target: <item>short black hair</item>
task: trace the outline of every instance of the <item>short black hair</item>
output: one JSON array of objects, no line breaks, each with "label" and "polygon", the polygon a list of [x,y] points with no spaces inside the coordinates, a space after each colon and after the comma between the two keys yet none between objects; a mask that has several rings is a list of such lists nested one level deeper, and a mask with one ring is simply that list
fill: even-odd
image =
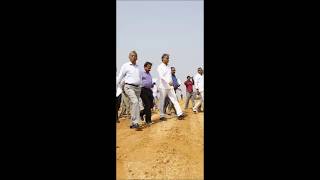
[{"label": "short black hair", "polygon": [[191,77],[189,76],[187,76],[187,79]]},{"label": "short black hair", "polygon": [[163,61],[163,59],[165,56],[169,57],[169,54],[164,53],[161,58]]},{"label": "short black hair", "polygon": [[147,67],[147,65],[151,65],[152,67],[152,63],[150,62],[145,62],[144,67]]}]

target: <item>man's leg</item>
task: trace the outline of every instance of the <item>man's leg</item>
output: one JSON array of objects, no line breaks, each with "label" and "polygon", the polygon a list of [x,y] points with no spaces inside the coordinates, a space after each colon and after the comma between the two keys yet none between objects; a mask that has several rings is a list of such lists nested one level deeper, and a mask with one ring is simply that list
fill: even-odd
[{"label": "man's leg", "polygon": [[186,96],[185,109],[187,109],[189,105],[189,102],[191,97],[191,93],[187,92],[186,91]]},{"label": "man's leg", "polygon": [[183,114],[183,113],[178,102],[176,98],[176,96],[173,89],[170,89],[168,93],[168,96],[171,101],[173,104],[176,111],[177,116],[179,116]]},{"label": "man's leg", "polygon": [[[171,115],[172,109],[174,110],[174,114],[177,114],[176,110],[172,102],[168,96],[169,105],[168,106],[168,110]],[[177,101],[179,104],[178,98]]]},{"label": "man's leg", "polygon": [[121,101],[121,93],[116,99],[116,121],[119,122],[118,112],[120,107]]},{"label": "man's leg", "polygon": [[195,92],[193,92],[190,94],[191,96],[192,107],[196,106],[195,105]]},{"label": "man's leg", "polygon": [[201,100],[198,100],[193,108],[194,113],[195,112],[198,112],[198,109],[201,104]]},{"label": "man's leg", "polygon": [[200,91],[201,99],[202,99],[201,110],[204,111],[204,91],[202,91],[201,93]]},{"label": "man's leg", "polygon": [[164,108],[164,113],[167,113],[168,111],[169,102],[171,101],[169,99],[166,95],[165,99]]},{"label": "man's leg", "polygon": [[144,108],[145,110],[144,105],[144,104],[141,97],[142,91],[139,98],[139,104],[140,114],[140,118],[143,122],[144,120],[144,118],[143,117],[145,113]]},{"label": "man's leg", "polygon": [[121,100],[121,104],[120,105],[121,109],[120,116],[123,116],[124,112],[125,114],[126,107],[125,109],[125,104],[124,99],[125,101],[125,96],[122,92],[121,96],[122,96]]},{"label": "man's leg", "polygon": [[131,103],[131,116],[132,124],[138,124],[140,119],[140,112],[139,103],[140,91],[139,89],[134,87],[130,85],[125,85],[124,89],[126,94],[127,94]]},{"label": "man's leg", "polygon": [[167,95],[168,90],[166,89],[159,89],[160,93],[160,99],[159,97],[160,103],[160,108],[159,106],[160,112],[160,118],[165,117],[165,109],[164,111],[165,105],[165,99]]},{"label": "man's leg", "polygon": [[145,108],[146,110],[145,109],[146,117],[146,121],[147,123],[151,123],[151,110],[153,107],[153,97],[152,92],[151,90],[147,90],[147,94],[146,92],[147,96],[146,95],[147,99],[147,100]]},{"label": "man's leg", "polygon": [[130,103],[131,105],[129,98],[127,94],[125,94],[125,101],[124,99],[125,106],[126,114],[129,115],[131,110]]},{"label": "man's leg", "polygon": [[142,88],[140,97],[141,97],[144,107],[143,114],[144,115],[145,113],[146,117],[145,119],[147,123],[150,123],[151,121],[151,105],[152,101],[151,103],[149,97],[149,93],[146,89]]},{"label": "man's leg", "polygon": [[198,109],[204,101],[204,92],[201,92],[200,95],[201,98],[196,104],[193,108],[194,113],[195,112],[198,112]]},{"label": "man's leg", "polygon": [[171,114],[172,107],[171,103],[172,104],[168,96],[167,99],[167,103],[168,101],[167,106],[167,113]]}]

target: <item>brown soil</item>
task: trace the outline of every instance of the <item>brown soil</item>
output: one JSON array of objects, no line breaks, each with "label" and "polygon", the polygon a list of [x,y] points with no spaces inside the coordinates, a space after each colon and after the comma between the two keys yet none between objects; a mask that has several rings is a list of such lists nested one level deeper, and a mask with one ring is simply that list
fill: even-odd
[{"label": "brown soil", "polygon": [[[159,112],[153,114],[152,119],[155,123],[148,127],[143,128],[142,131],[137,131],[129,128],[130,124],[130,120],[125,118],[121,118],[119,123],[117,123],[117,180],[138,179],[152,179],[197,180],[203,179],[203,117],[203,113],[194,114],[190,108],[185,112],[187,115],[184,120],[179,120],[173,116],[167,116],[170,118],[166,121],[159,121]],[[182,103],[180,107],[184,107]]]}]

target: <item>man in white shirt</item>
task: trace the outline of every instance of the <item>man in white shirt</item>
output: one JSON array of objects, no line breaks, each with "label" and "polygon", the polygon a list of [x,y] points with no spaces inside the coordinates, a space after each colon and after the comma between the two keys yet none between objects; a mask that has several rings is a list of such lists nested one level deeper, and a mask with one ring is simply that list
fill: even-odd
[{"label": "man in white shirt", "polygon": [[153,98],[154,102],[153,100],[154,105],[153,108],[154,112],[157,108],[158,109],[157,103],[159,99],[158,92],[159,94],[158,86],[155,81],[153,81],[154,87],[152,88],[153,94],[154,100]]},{"label": "man in white shirt", "polygon": [[202,104],[203,107],[204,105],[204,80],[203,71],[201,67],[199,69],[198,67],[198,72],[194,77],[194,86],[197,92],[197,94],[200,94],[201,100],[200,102],[199,100],[193,108],[193,112],[197,113],[198,111],[199,106]]},{"label": "man in white shirt", "polygon": [[169,66],[168,68],[169,56],[168,54],[163,54],[162,57],[162,63],[158,66],[157,70],[159,78],[159,82],[160,100],[160,120],[166,120],[164,110],[164,103],[167,95],[173,104],[177,114],[179,120],[181,120],[184,118],[185,114],[183,113],[177,100],[176,93],[175,95],[173,84],[171,72],[171,68]]},{"label": "man in white shirt", "polygon": [[128,95],[131,105],[131,116],[132,124],[130,128],[140,129],[139,124],[138,124],[140,120],[140,112],[139,101],[141,90],[142,76],[141,71],[139,67],[136,63],[137,59],[137,53],[134,51],[130,51],[129,56],[130,62],[123,64],[120,70],[120,72],[117,78],[117,84],[119,84],[124,78],[124,92]]}]

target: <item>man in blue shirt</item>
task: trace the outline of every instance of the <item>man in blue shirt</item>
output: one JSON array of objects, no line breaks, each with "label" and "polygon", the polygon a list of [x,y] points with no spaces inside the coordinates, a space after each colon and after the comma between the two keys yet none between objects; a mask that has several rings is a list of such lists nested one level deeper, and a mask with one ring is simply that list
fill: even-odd
[{"label": "man in blue shirt", "polygon": [[[175,67],[171,67],[171,72],[173,84],[175,94],[177,92],[175,91],[179,88],[180,84],[178,81],[178,80],[175,75],[176,69],[175,71]],[[173,104],[167,96],[165,104],[165,110],[168,106],[168,112],[170,113],[173,108],[176,114],[176,111],[173,105]]]},{"label": "man in blue shirt", "polygon": [[140,114],[142,120],[144,115],[145,115],[145,120],[148,126],[152,124],[151,117],[151,110],[153,107],[153,93],[152,89],[154,85],[152,81],[152,77],[150,73],[151,68],[153,63],[147,62],[144,65],[144,70],[142,74],[142,85],[140,97],[141,97],[144,106],[144,110],[142,110]]}]

